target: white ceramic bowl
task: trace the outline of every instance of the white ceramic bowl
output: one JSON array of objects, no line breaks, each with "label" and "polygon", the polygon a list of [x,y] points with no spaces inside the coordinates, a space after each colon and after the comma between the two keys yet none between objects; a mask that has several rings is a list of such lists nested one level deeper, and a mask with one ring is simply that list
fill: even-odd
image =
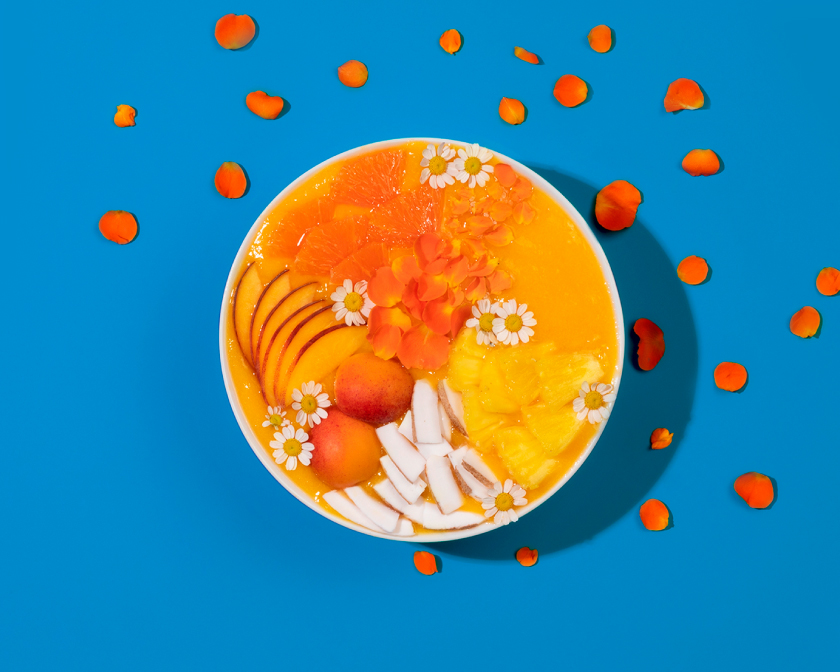
[{"label": "white ceramic bowl", "polygon": [[[226,354],[228,312],[236,278],[251,244],[269,213],[293,190],[315,173],[330,164],[373,151],[383,149],[413,141],[438,144],[444,141],[456,146],[463,146],[470,143],[434,138],[405,138],[378,142],[355,148],[335,156],[314,167],[295,180],[276,196],[256,220],[241,245],[232,265],[223,294],[220,317],[219,340],[222,373],[228,397],[239,426],[253,451],[265,467],[283,487],[310,509],[340,525],[368,535],[396,541],[435,542],[448,541],[470,537],[496,529],[496,525],[484,524],[469,529],[425,533],[411,537],[396,537],[378,533],[356,524],[323,508],[291,480],[284,470],[274,462],[257,437],[247,421],[234,387]],[[502,162],[508,163],[519,173],[525,176],[537,187],[553,198],[571,218],[591,246],[599,262],[611,295],[619,350],[613,383],[618,391],[622,371],[625,345],[622,310],[614,277],[604,252],[585,220],[564,196],[542,177],[521,163],[494,151],[494,156]],[[607,422],[602,422],[581,456],[553,488],[538,499],[517,510],[520,517],[532,511],[555,493],[568,481],[590,454],[604,430]]]}]

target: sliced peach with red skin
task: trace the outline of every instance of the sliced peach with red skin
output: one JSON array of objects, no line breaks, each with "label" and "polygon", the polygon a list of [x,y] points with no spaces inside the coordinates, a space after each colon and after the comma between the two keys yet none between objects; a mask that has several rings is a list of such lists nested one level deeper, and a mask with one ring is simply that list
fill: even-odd
[{"label": "sliced peach with red skin", "polygon": [[668,527],[670,520],[670,513],[666,505],[657,499],[648,499],[640,508],[639,514],[642,522],[646,529],[653,531],[662,531]]},{"label": "sliced peach with red skin", "polygon": [[592,29],[588,35],[588,40],[590,45],[593,50],[599,53],[608,53],[612,47],[612,31],[607,25],[598,25]]},{"label": "sliced peach with red skin", "polygon": [[840,292],[840,270],[832,267],[826,267],[821,270],[817,277],[816,284],[818,291],[825,296],[833,296]]},{"label": "sliced peach with red skin", "polygon": [[244,195],[247,185],[247,180],[243,170],[240,165],[234,162],[224,162],[217,171],[214,180],[215,187],[220,194],[226,198],[233,199],[237,199]]},{"label": "sliced peach with red skin", "polygon": [[358,88],[364,85],[368,78],[368,69],[364,64],[356,60],[349,60],[338,68],[338,77],[342,84],[351,88]]},{"label": "sliced peach with red skin", "polygon": [[268,313],[260,330],[255,351],[254,365],[259,378],[261,377],[266,353],[270,346],[274,337],[288,317],[303,307],[313,302],[316,289],[315,281],[303,284],[293,289]]},{"label": "sliced peach with red skin", "polygon": [[585,82],[575,75],[567,74],[560,77],[557,81],[554,88],[554,97],[565,107],[574,107],[578,106],[585,101],[588,94],[588,88]]},{"label": "sliced peach with red skin", "polygon": [[720,171],[720,159],[714,151],[709,149],[692,149],[684,158],[682,162],[682,168],[689,174],[693,176],[709,176],[714,175]]},{"label": "sliced peach with red skin", "polygon": [[252,41],[256,33],[256,27],[255,23],[251,17],[247,15],[241,15],[229,14],[221,17],[217,22],[215,28],[215,37],[218,43],[224,48],[230,50],[240,49]]},{"label": "sliced peach with red skin", "polygon": [[266,120],[274,120],[279,116],[283,109],[285,104],[283,98],[278,96],[271,96],[263,91],[258,90],[250,93],[246,97],[246,106],[255,114]]},{"label": "sliced peach with red skin", "polygon": [[[290,333],[279,365],[275,373],[274,386],[274,395],[278,403],[283,404],[286,398],[291,396],[291,392],[287,392],[293,367],[297,361],[303,349],[312,340],[318,338],[321,333],[333,327],[346,326],[344,323],[336,324],[335,315],[328,303],[325,308],[317,311],[300,322]],[[265,385],[270,385],[271,381],[266,378]]]},{"label": "sliced peach with red skin", "polygon": [[747,381],[748,376],[747,371],[743,365],[737,363],[727,362],[722,362],[715,368],[714,375],[715,384],[719,388],[726,391],[735,392],[743,388]]},{"label": "sliced peach with red skin", "polygon": [[768,507],[772,504],[775,497],[775,489],[772,480],[766,475],[756,472],[748,472],[738,477],[734,484],[734,488],[738,494],[751,508],[764,509]]},{"label": "sliced peach with red skin", "polygon": [[461,49],[462,45],[462,38],[458,30],[450,29],[443,33],[439,39],[439,43],[442,49],[448,53],[453,55]]},{"label": "sliced peach with red skin", "polygon": [[114,117],[114,123],[119,127],[128,127],[135,126],[136,109],[129,105],[121,104],[117,106],[117,111]]},{"label": "sliced peach with red skin", "polygon": [[135,218],[130,212],[119,210],[107,211],[100,219],[99,224],[99,230],[105,238],[113,242],[123,245],[131,242],[137,236],[138,226]]},{"label": "sliced peach with red skin", "polygon": [[499,114],[502,119],[509,124],[514,125],[518,125],[524,122],[525,118],[525,108],[522,102],[516,99],[502,97],[499,107]]},{"label": "sliced peach with red skin", "polygon": [[664,105],[667,112],[677,112],[681,110],[695,110],[701,108],[705,102],[703,93],[699,86],[695,81],[684,78],[679,78],[670,84],[664,100]]},{"label": "sliced peach with red skin", "polygon": [[309,438],[314,446],[310,467],[318,478],[332,488],[341,489],[352,486],[370,479],[379,471],[380,465],[381,446],[374,428],[370,425],[353,418],[334,408],[329,408],[327,417],[311,429]]},{"label": "sliced peach with red skin", "polygon": [[516,560],[524,567],[530,567],[535,565],[538,560],[538,552],[536,549],[532,549],[528,547],[521,547],[516,553]]},{"label": "sliced peach with red skin", "polygon": [[413,558],[415,567],[420,573],[428,576],[438,572],[437,567],[435,555],[425,551],[416,551]]},{"label": "sliced peach with red skin", "polygon": [[252,317],[250,330],[251,354],[251,361],[256,362],[257,347],[263,326],[268,316],[274,309],[288,294],[291,288],[290,278],[288,270],[283,270],[266,285],[257,301]]},{"label": "sliced peach with red skin", "polygon": [[637,354],[639,367],[644,371],[652,370],[659,362],[664,354],[665,350],[664,333],[655,323],[648,319],[644,318],[640,318],[634,325],[634,332],[640,338]]},{"label": "sliced peach with red skin", "polygon": [[337,407],[346,414],[363,421],[377,425],[382,425],[393,421],[405,414],[410,408],[414,381],[407,369],[394,360],[384,360],[372,353],[359,353],[343,361],[337,368],[335,382],[335,399]]},{"label": "sliced peach with red skin", "polygon": [[792,333],[802,338],[809,338],[813,336],[818,332],[821,321],[820,313],[811,306],[805,306],[794,314],[790,321],[790,329]]},{"label": "sliced peach with red skin", "polygon": [[250,338],[252,318],[256,305],[263,291],[263,284],[260,280],[256,264],[251,264],[245,271],[238,282],[233,299],[233,318],[235,331],[240,348],[246,360],[253,366],[253,362],[251,358],[251,342]]},{"label": "sliced peach with red skin", "polygon": [[598,223],[604,228],[611,231],[617,231],[631,226],[635,220],[638,207],[641,203],[642,199],[640,191],[632,184],[624,180],[616,180],[600,190],[596,198],[595,213]]}]

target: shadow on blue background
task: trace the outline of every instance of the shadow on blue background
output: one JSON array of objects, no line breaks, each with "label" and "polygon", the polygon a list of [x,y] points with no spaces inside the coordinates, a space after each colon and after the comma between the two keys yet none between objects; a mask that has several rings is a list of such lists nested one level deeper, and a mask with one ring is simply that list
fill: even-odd
[{"label": "shadow on blue background", "polygon": [[[526,544],[539,550],[543,555],[559,551],[592,538],[639,505],[641,501],[663,473],[676,451],[690,419],[698,370],[698,348],[695,327],[685,291],[668,256],[653,236],[638,219],[631,228],[618,232],[605,231],[595,224],[594,206],[597,189],[583,181],[550,168],[532,165],[533,169],[564,194],[589,224],[605,251],[615,276],[624,312],[627,341],[624,368],[619,396],[609,423],[596,447],[575,475],[551,499],[513,525],[475,537],[448,543],[427,545],[434,551],[487,560],[509,559],[516,548]],[[665,332],[666,354],[654,370],[644,373],[635,366],[635,346],[630,336],[633,324],[640,317],[652,318]],[[649,442],[650,433],[657,427],[665,427],[674,433],[674,443],[665,450],[651,450]]]}]

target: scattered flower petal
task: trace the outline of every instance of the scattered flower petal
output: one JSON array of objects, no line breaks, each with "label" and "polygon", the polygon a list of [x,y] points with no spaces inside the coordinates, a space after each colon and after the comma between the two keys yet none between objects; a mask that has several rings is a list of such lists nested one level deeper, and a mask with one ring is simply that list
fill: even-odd
[{"label": "scattered flower petal", "polygon": [[816,283],[817,288],[820,293],[827,296],[833,296],[840,292],[840,271],[832,267],[827,267],[822,269],[818,275]]},{"label": "scattered flower petal", "polygon": [[657,428],[652,433],[650,439],[651,449],[663,449],[671,445],[673,437],[673,433],[664,428]]},{"label": "scattered flower petal", "polygon": [[113,210],[105,213],[101,218],[99,222],[99,230],[106,239],[119,244],[125,244],[129,243],[136,237],[138,229],[137,223],[135,218],[131,213],[120,210]]},{"label": "scattered flower petal", "polygon": [[790,329],[792,333],[802,338],[808,338],[814,336],[819,329],[821,321],[821,317],[819,312],[811,306],[805,306],[794,314],[790,321]]},{"label": "scattered flower petal", "polygon": [[226,198],[234,199],[239,198],[244,194],[247,187],[247,181],[243,169],[236,162],[224,162],[217,171],[214,180],[217,191]]},{"label": "scattered flower petal", "polygon": [[450,346],[448,337],[433,332],[422,324],[418,324],[407,331],[403,336],[396,354],[402,364],[407,368],[415,368],[430,371],[438,370],[448,360]]},{"label": "scattered flower petal", "polygon": [[438,572],[437,565],[435,556],[429,552],[423,551],[418,551],[414,553],[414,563],[416,568],[420,573],[428,576]]},{"label": "scattered flower petal", "polygon": [[611,231],[617,231],[631,226],[635,220],[638,207],[641,203],[641,194],[635,186],[624,180],[616,180],[602,189],[596,197],[595,213],[598,223],[604,228]]},{"label": "scattered flower petal", "polygon": [[527,547],[521,547],[516,553],[516,559],[523,567],[532,567],[537,563],[538,557],[538,551],[535,549],[531,549]]},{"label": "scattered flower petal", "polygon": [[368,78],[368,70],[364,64],[356,60],[349,60],[338,68],[338,76],[340,81],[345,85],[352,88],[358,88],[364,85]]},{"label": "scattered flower petal", "polygon": [[518,58],[528,63],[535,64],[540,64],[540,59],[537,55],[522,48],[515,45],[514,51],[514,55]]},{"label": "scattered flower petal", "polygon": [[377,306],[388,307],[392,307],[399,303],[406,288],[406,283],[402,282],[395,274],[391,267],[384,266],[378,269],[368,285],[368,295],[371,301]]},{"label": "scattered flower petal", "polygon": [[439,40],[440,46],[448,53],[453,55],[461,49],[462,45],[462,38],[459,32],[454,29],[449,29],[442,34]]},{"label": "scattered flower petal", "polygon": [[677,270],[678,276],[684,283],[691,285],[698,285],[704,282],[708,276],[708,263],[702,258],[692,255],[682,260],[678,266]]},{"label": "scattered flower petal", "polygon": [[741,389],[746,384],[748,375],[746,369],[741,364],[729,362],[723,362],[716,367],[714,373],[714,378],[716,386],[721,389],[726,391],[735,392]]},{"label": "scattered flower petal", "polygon": [[665,351],[664,335],[662,331],[655,323],[648,319],[641,318],[635,322],[633,329],[636,334],[640,338],[637,354],[639,367],[644,371],[650,371],[657,365],[663,356]]},{"label": "scattered flower petal", "polygon": [[699,86],[695,81],[688,79],[680,78],[670,84],[664,100],[664,105],[667,112],[676,112],[682,110],[693,110],[701,108],[704,104],[704,96]]},{"label": "scattered flower petal", "polygon": [[503,187],[511,187],[515,183],[518,176],[510,165],[501,163],[494,167],[497,180]]},{"label": "scattered flower petal", "polygon": [[585,101],[588,93],[588,88],[585,82],[575,75],[567,74],[560,77],[557,81],[554,88],[554,96],[564,107],[576,107]]},{"label": "scattered flower petal", "polygon": [[598,25],[592,29],[588,35],[588,40],[592,49],[599,53],[608,53],[612,47],[612,31],[607,25]]},{"label": "scattered flower petal", "polygon": [[648,499],[640,508],[639,512],[641,520],[646,529],[653,531],[661,531],[668,527],[670,515],[669,511],[665,504],[656,499]]},{"label": "scattered flower petal", "polygon": [[734,488],[737,492],[751,508],[764,509],[771,505],[775,497],[775,490],[772,480],[766,475],[756,472],[748,472],[738,477],[734,484]]},{"label": "scattered flower petal", "polygon": [[284,107],[284,101],[282,97],[276,96],[270,96],[262,91],[255,91],[250,93],[246,97],[246,106],[256,115],[268,120],[276,119],[280,114]]},{"label": "scattered flower petal", "polygon": [[223,48],[231,50],[239,49],[247,45],[254,38],[256,31],[256,27],[252,18],[247,15],[241,15],[229,14],[220,18],[217,22],[215,28],[215,37],[217,41]]},{"label": "scattered flower petal", "polygon": [[512,125],[517,125],[523,123],[525,119],[525,109],[520,100],[502,97],[499,107],[499,115],[504,121]]},{"label": "scattered flower petal", "polygon": [[718,156],[713,150],[707,149],[693,149],[684,158],[682,162],[682,168],[689,174],[693,176],[708,176],[715,175],[720,169],[720,161]]},{"label": "scattered flower petal", "polygon": [[117,106],[117,111],[114,117],[114,123],[119,127],[128,127],[135,126],[136,109],[131,106],[122,104]]}]

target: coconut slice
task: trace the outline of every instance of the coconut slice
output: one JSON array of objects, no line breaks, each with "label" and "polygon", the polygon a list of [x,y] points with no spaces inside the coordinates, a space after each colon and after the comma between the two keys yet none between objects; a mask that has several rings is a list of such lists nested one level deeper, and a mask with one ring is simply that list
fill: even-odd
[{"label": "coconut slice", "polygon": [[349,520],[377,532],[385,531],[375,523],[357,507],[343,491],[339,490],[334,490],[325,493],[322,497],[334,510]]},{"label": "coconut slice", "polygon": [[399,432],[396,423],[390,423],[375,430],[379,439],[389,456],[408,480],[415,482],[425,467],[425,461],[421,454],[416,450],[409,440]]},{"label": "coconut slice", "polygon": [[430,456],[435,455],[443,457],[449,455],[453,450],[451,445],[445,441],[441,441],[440,443],[432,444],[428,444],[418,443],[416,447],[427,462]]},{"label": "coconut slice", "polygon": [[478,480],[483,484],[489,487],[499,480],[491,468],[485,463],[474,449],[470,448],[464,455],[462,461],[463,466]]},{"label": "coconut slice", "polygon": [[391,534],[395,536],[405,537],[414,536],[415,534],[414,528],[411,522],[407,519],[401,517],[395,529]]},{"label": "coconut slice", "polygon": [[447,515],[460,508],[464,502],[464,497],[452,472],[450,461],[444,457],[436,455],[431,455],[426,464],[426,472],[430,489],[442,513]]},{"label": "coconut slice", "polygon": [[459,431],[466,437],[467,433],[465,422],[464,411],[461,394],[452,389],[445,379],[438,383],[438,395],[443,406],[455,429]]},{"label": "coconut slice", "polygon": [[403,499],[409,504],[413,504],[426,489],[426,482],[420,477],[413,482],[408,480],[390,457],[386,455],[380,458],[380,462],[384,468],[385,472],[392,484]]},{"label": "coconut slice", "polygon": [[442,441],[440,422],[437,406],[438,400],[437,395],[428,380],[418,380],[415,384],[412,399],[412,419],[416,443],[423,443],[436,444]]},{"label": "coconut slice", "polygon": [[406,413],[402,421],[399,426],[398,431],[410,441],[413,443],[414,441],[414,437],[411,411],[409,409]]},{"label": "coconut slice", "polygon": [[452,422],[442,402],[438,402],[438,411],[440,422],[442,436],[447,442],[451,442],[452,438]]},{"label": "coconut slice", "polygon": [[354,486],[345,489],[345,493],[360,510],[371,520],[378,526],[387,532],[393,532],[397,525],[399,518],[399,513],[390,508],[358,486]]},{"label": "coconut slice", "polygon": [[423,526],[430,530],[444,530],[461,529],[475,526],[485,521],[485,518],[481,514],[464,511],[456,511],[447,515],[442,514],[437,505],[427,502],[424,507]]},{"label": "coconut slice", "polygon": [[468,446],[461,446],[449,454],[450,461],[452,462],[454,466],[460,465],[469,448]]},{"label": "coconut slice", "polygon": [[464,467],[463,463],[456,465],[453,464],[454,474],[463,492],[478,501],[481,501],[489,496],[489,492],[488,487],[483,484]]},{"label": "coconut slice", "polygon": [[410,505],[398,492],[391,481],[387,478],[373,485],[375,490],[385,503],[395,510],[401,513],[405,512]]}]

